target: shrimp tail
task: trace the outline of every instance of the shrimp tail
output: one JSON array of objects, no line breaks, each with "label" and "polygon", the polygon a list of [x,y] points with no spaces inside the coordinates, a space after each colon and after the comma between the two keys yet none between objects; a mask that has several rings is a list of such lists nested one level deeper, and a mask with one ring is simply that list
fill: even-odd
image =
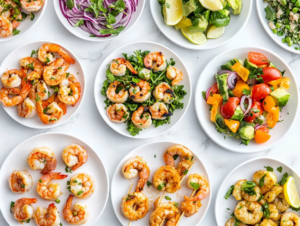
[{"label": "shrimp tail", "polygon": [[57,162],[56,158],[55,160],[49,161],[46,163],[45,167],[41,172],[41,174],[47,174],[49,173],[56,168]]},{"label": "shrimp tail", "polygon": [[64,210],[67,209],[71,209],[72,203],[74,196],[75,195],[70,194],[65,205]]},{"label": "shrimp tail", "polygon": [[59,172],[51,172],[53,173],[48,173],[48,174],[51,178],[52,179],[60,180],[65,178],[69,176],[68,175],[64,175]]},{"label": "shrimp tail", "polygon": [[25,204],[32,204],[37,202],[37,199],[35,198],[23,198],[21,199],[24,205]]}]

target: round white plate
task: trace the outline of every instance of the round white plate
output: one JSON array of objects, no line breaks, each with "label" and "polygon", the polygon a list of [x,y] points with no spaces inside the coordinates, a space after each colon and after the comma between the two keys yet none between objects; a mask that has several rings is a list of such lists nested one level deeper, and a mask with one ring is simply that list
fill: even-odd
[{"label": "round white plate", "polygon": [[[94,178],[96,186],[94,194],[89,199],[79,199],[74,196],[73,205],[77,202],[81,202],[87,205],[90,214],[87,222],[84,226],[90,226],[94,224],[101,215],[107,203],[109,192],[109,179],[104,164],[93,148],[81,140],[73,136],[62,133],[45,133],[32,137],[18,145],[7,157],[2,166],[0,173],[0,179],[1,183],[0,190],[0,199],[1,197],[0,208],[5,219],[10,226],[19,226],[20,224],[14,218],[10,211],[10,203],[24,197],[29,198],[37,198],[38,200],[36,204],[32,204],[35,210],[38,206],[44,207],[48,207],[49,204],[54,203],[57,207],[60,214],[60,219],[63,226],[70,225],[64,219],[62,215],[64,206],[70,193],[67,189],[67,183],[70,179],[70,177],[78,173],[86,173],[90,175]],[[54,180],[61,185],[61,189],[63,193],[59,198],[62,201],[58,204],[53,201],[48,201],[41,198],[36,191],[36,184],[42,175],[39,171],[33,171],[29,166],[27,160],[28,155],[35,147],[47,146],[52,149],[57,159],[57,168],[52,172],[60,172],[69,176],[63,180]],[[65,165],[61,157],[61,154],[64,148],[73,143],[81,145],[88,153],[88,160],[86,163],[71,174],[65,172]],[[27,170],[32,175],[34,184],[30,191],[24,194],[16,194],[11,191],[8,185],[8,179],[13,170]],[[28,225],[29,226],[37,225],[32,219]]]},{"label": "round white plate", "polygon": [[17,29],[21,31],[20,32],[18,35],[13,36],[13,35],[6,38],[1,38],[0,36],[0,43],[3,42],[9,41],[19,37],[23,35],[23,34],[31,29],[39,22],[43,15],[47,7],[48,1],[49,0],[45,0],[44,6],[37,12],[34,13],[35,17],[33,21],[30,20],[30,13],[29,13],[22,9],[22,11],[29,15],[28,16],[20,25]]},{"label": "round white plate", "polygon": [[294,47],[298,47],[300,46],[295,44],[291,47],[286,44],[287,43],[282,43],[282,38],[285,36],[281,36],[281,37],[276,34],[273,33],[268,24],[270,22],[266,19],[266,15],[265,8],[269,5],[262,0],[256,0],[256,4],[258,16],[262,25],[266,32],[275,43],[286,50],[291,52],[293,53],[300,54],[300,52],[299,50],[295,50]]},{"label": "round white plate", "polygon": [[[69,106],[67,108],[67,114],[62,116],[60,120],[54,124],[50,124],[46,125],[42,123],[40,119],[37,115],[32,118],[26,119],[19,116],[17,111],[17,107],[3,107],[10,117],[11,117],[16,121],[21,124],[28,127],[38,129],[44,129],[56,127],[66,122],[77,112],[81,105],[83,101],[85,92],[85,81],[84,72],[79,60],[73,53],[62,45],[58,43],[56,43],[63,47],[63,49],[77,62],[74,64],[70,64],[70,69],[69,67],[68,72],[72,73],[76,77],[78,82],[80,82],[81,86],[81,96],[79,101],[75,107]],[[49,41],[41,41],[37,42],[26,44],[14,50],[5,58],[0,67],[0,78],[4,72],[11,69],[16,69],[20,70],[19,59],[30,56],[32,51],[32,50],[36,50],[46,43],[55,43]],[[0,81],[0,89],[4,86]]]},{"label": "round white plate", "polygon": [[[150,42],[135,42],[121,47],[110,54],[102,63],[98,71],[95,82],[94,92],[96,104],[99,111],[102,117],[107,124],[113,129],[117,132],[125,136],[132,138],[149,138],[153,137],[158,136],[166,132],[170,129],[177,124],[184,115],[189,105],[191,97],[192,92],[192,88],[190,78],[188,72],[181,59],[172,51],[166,47],[162,45],[156,43]],[[100,92],[101,91],[103,82],[106,80],[106,71],[108,66],[112,61],[114,59],[119,58],[123,58],[122,53],[132,54],[135,50],[140,50],[144,51],[148,50],[152,52],[161,51],[164,55],[168,61],[171,57],[176,62],[175,67],[179,68],[183,73],[184,77],[180,84],[180,85],[184,85],[184,89],[187,91],[187,95],[183,98],[184,109],[177,109],[174,114],[171,118],[171,123],[163,125],[156,128],[152,125],[146,129],[142,131],[137,135],[133,137],[130,134],[126,129],[127,127],[126,123],[119,124],[111,122],[108,118],[106,111],[104,102],[105,98]]]},{"label": "round white plate", "polygon": [[200,50],[211,49],[216,48],[225,44],[237,35],[243,28],[247,23],[251,13],[252,7],[252,0],[247,0],[243,1],[243,6],[241,14],[236,16],[231,14],[231,20],[229,25],[225,28],[225,32],[220,38],[216,39],[208,39],[206,43],[202,45],[196,45],[192,43],[187,39],[183,36],[180,30],[176,30],[173,26],[167,26],[164,21],[161,11],[161,6],[157,0],[150,1],[150,7],[153,19],[160,30],[169,40],[182,47],[193,50]]},{"label": "round white plate", "polygon": [[[274,146],[287,134],[298,114],[299,108],[299,93],[296,79],[290,67],[276,54],[266,49],[259,47],[243,47],[241,48],[231,49],[220,54],[210,61],[210,62],[204,69],[198,81],[195,94],[195,107],[197,116],[202,128],[213,141],[222,147],[233,152],[250,153],[258,152],[270,149]],[[290,87],[288,91],[291,95],[288,104],[283,108],[282,115],[284,121],[279,123],[270,131],[271,138],[268,142],[261,144],[257,144],[253,139],[248,146],[244,145],[240,145],[241,141],[227,136],[224,140],[224,134],[218,133],[215,129],[215,125],[210,119],[209,106],[203,98],[201,92],[205,91],[215,83],[214,74],[220,70],[220,66],[235,58],[243,60],[246,59],[250,51],[262,53],[281,71],[286,70],[284,76],[290,78]]]},{"label": "round white plate", "polygon": [[[271,166],[273,169],[273,171],[277,177],[277,179],[279,182],[286,171],[289,175],[294,177],[296,184],[299,190],[300,184],[300,179],[298,175],[295,170],[294,170],[286,164],[274,158],[264,157],[259,157],[247,161],[239,165],[232,170],[224,180],[217,194],[215,205],[215,216],[218,226],[224,226],[227,220],[231,218],[230,214],[231,215],[235,208],[238,202],[232,195],[226,200],[224,197],[230,186],[235,184],[238,180],[245,179],[252,181],[253,175],[256,171],[261,170],[266,170],[263,166]],[[281,166],[282,168],[282,173],[277,172],[277,168]],[[287,212],[293,212],[290,208]]]},{"label": "round white plate", "polygon": [[53,0],[56,13],[60,21],[68,31],[79,38],[89,41],[98,42],[107,41],[121,37],[125,33],[132,28],[139,19],[142,14],[145,4],[146,0],[136,0],[138,1],[138,5],[136,11],[133,13],[131,18],[128,24],[124,30],[117,36],[111,36],[103,38],[98,37],[89,37],[90,34],[87,32],[78,27],[74,27],[70,25],[70,24],[67,20],[63,15],[60,8],[59,0]]},{"label": "round white plate", "polygon": [[[146,160],[150,170],[150,176],[148,180],[152,182],[153,173],[160,167],[166,165],[163,159],[163,155],[167,148],[178,143],[167,141],[160,141],[158,142],[154,142],[143,145],[135,149],[124,157],[117,167],[113,176],[111,187],[111,198],[114,210],[117,217],[123,226],[127,226],[129,221],[121,212],[121,203],[122,197],[127,195],[128,191],[133,183],[132,191],[134,191],[136,187],[138,179],[137,177],[130,180],[125,179],[121,171],[122,166],[125,161],[134,156],[142,156]],[[187,187],[186,181],[189,174],[197,173],[206,177],[211,187],[209,175],[204,164],[194,151],[192,149],[196,161],[181,184],[182,188],[174,194],[166,193],[172,200],[180,205],[182,201],[184,201],[183,197],[188,196],[192,193],[191,189]],[[152,184],[149,188],[146,184],[143,193],[149,198],[149,210],[146,216],[142,219],[131,223],[132,226],[145,225],[149,225],[149,218],[154,209],[154,203],[157,198],[164,194],[155,189]],[[190,218],[183,217],[181,221],[180,225],[199,225],[207,212],[211,199],[212,193],[212,189],[210,186],[210,194],[201,202],[202,206],[197,214]],[[170,202],[163,197],[162,202],[165,203]]]}]

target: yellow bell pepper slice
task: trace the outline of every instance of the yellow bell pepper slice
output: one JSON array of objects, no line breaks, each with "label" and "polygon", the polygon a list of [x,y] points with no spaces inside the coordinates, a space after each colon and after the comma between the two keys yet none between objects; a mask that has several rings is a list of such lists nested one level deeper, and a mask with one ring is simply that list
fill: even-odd
[{"label": "yellow bell pepper slice", "polygon": [[268,82],[268,84],[273,86],[274,90],[278,89],[278,88],[282,87],[286,89],[289,89],[290,85],[290,79],[286,77],[279,79]]},{"label": "yellow bell pepper slice", "polygon": [[250,90],[250,88],[244,81],[240,80],[236,83],[235,89],[234,87],[233,92],[233,94],[237,97],[241,98],[244,94],[242,92],[244,89],[249,90]]},{"label": "yellow bell pepper slice", "polygon": [[250,71],[246,68],[239,62],[238,61],[232,66],[231,67],[243,80],[243,81],[247,82],[249,74],[250,74]]},{"label": "yellow bell pepper slice", "polygon": [[240,126],[240,122],[235,120],[228,119],[224,119],[226,126],[234,133],[236,133]]},{"label": "yellow bell pepper slice", "polygon": [[214,95],[210,95],[207,101],[207,105],[208,104],[212,105],[211,114],[211,121],[215,122],[216,120],[216,116],[218,112],[219,107],[221,104],[223,100],[222,96],[219,94],[212,94]]}]

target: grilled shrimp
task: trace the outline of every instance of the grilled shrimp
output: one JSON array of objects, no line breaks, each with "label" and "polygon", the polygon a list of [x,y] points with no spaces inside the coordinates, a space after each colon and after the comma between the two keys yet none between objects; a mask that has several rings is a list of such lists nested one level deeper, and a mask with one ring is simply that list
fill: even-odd
[{"label": "grilled shrimp", "polygon": [[[27,96],[30,90],[30,86],[31,87],[28,83],[24,83],[26,84],[22,87],[21,92],[19,89],[15,88],[4,88],[6,87],[1,88],[0,93],[0,102],[3,106],[8,107],[16,106],[17,105],[23,102],[23,101]],[[14,97],[10,98],[9,95],[15,95]]]},{"label": "grilled shrimp", "polygon": [[270,219],[264,219],[260,224],[260,226],[278,226],[278,224],[272,220]]},{"label": "grilled shrimp", "polygon": [[261,191],[259,187],[257,186],[256,185],[253,189],[255,193],[253,194],[248,194],[247,192],[243,191],[242,192],[242,197],[245,199],[243,200],[254,202],[254,201],[258,201],[261,195]]},{"label": "grilled shrimp", "polygon": [[294,213],[286,212],[288,213],[284,213],[281,218],[280,225],[283,226],[300,226],[300,219],[298,215]]},{"label": "grilled shrimp", "polygon": [[167,165],[168,166],[164,166],[160,167],[154,174],[153,177],[153,184],[157,190],[158,189],[160,191],[165,191],[169,193],[174,193],[180,189],[181,188],[180,183],[181,185],[181,178],[179,174],[175,168],[171,166]]},{"label": "grilled shrimp", "polygon": [[194,186],[191,186],[196,184],[199,185],[199,189],[197,193],[194,197],[190,198],[186,196],[184,196],[184,199],[188,201],[197,201],[205,199],[208,194],[210,190],[210,188],[209,184],[207,180],[204,176],[197,174],[190,174],[187,180],[187,184],[189,188],[194,189]]},{"label": "grilled shrimp", "polygon": [[80,167],[87,162],[88,158],[88,154],[86,150],[84,148],[77,144],[70,144],[72,145],[68,145],[63,151],[62,154],[62,158],[65,164],[74,171]]},{"label": "grilled shrimp", "polygon": [[247,181],[248,180],[243,179],[245,180],[240,180],[234,185],[234,189],[232,194],[235,198],[235,199],[239,201],[242,200],[242,192],[241,187],[243,183]]},{"label": "grilled shrimp", "polygon": [[166,73],[166,77],[171,80],[172,80],[172,86],[179,85],[179,84],[182,80],[183,79],[183,75],[182,71],[175,67],[171,66],[169,67],[168,68]]},{"label": "grilled shrimp", "polygon": [[36,211],[34,213],[33,217],[35,221],[35,223],[39,226],[59,226],[61,225],[60,222],[59,212],[58,212],[57,208],[53,202],[51,205],[50,203],[48,208],[41,207],[37,207]]},{"label": "grilled shrimp", "polygon": [[151,70],[147,69],[148,68],[143,68],[143,69],[139,71],[139,76],[140,78],[148,81],[149,79],[150,81],[151,75]]},{"label": "grilled shrimp", "polygon": [[225,224],[225,226],[236,226],[236,224],[239,226],[248,226],[242,223],[236,223],[236,220],[234,218],[230,218]]},{"label": "grilled shrimp", "polygon": [[32,118],[32,117],[36,116],[37,112],[36,111],[36,105],[35,101],[30,98],[26,98],[23,102],[17,105],[17,107],[18,113],[20,117],[28,118]]},{"label": "grilled shrimp", "polygon": [[153,95],[157,101],[163,101],[168,104],[172,103],[175,97],[175,95],[172,89],[168,83],[164,82],[163,82],[158,85],[157,85],[153,91]]},{"label": "grilled shrimp", "polygon": [[37,58],[31,57],[26,57],[19,60],[20,66],[23,73],[23,77],[26,77],[29,81],[40,79],[42,75],[44,70],[44,66],[42,64]]},{"label": "grilled shrimp", "polygon": [[20,2],[22,6],[22,8],[28,12],[36,12],[40,10],[44,4],[45,0],[21,0]]},{"label": "grilled shrimp", "polygon": [[132,117],[131,119],[134,126],[141,129],[148,128],[150,125],[151,127],[152,121],[151,116],[148,110],[147,106],[140,106],[137,110],[133,112]]},{"label": "grilled shrimp", "polygon": [[117,123],[122,123],[126,121],[129,117],[129,112],[126,106],[122,104],[112,104],[114,105],[110,105],[107,109],[107,114],[110,120],[111,121]]},{"label": "grilled shrimp", "polygon": [[106,95],[108,99],[114,103],[124,103],[127,99],[129,95],[127,89],[126,91],[125,87],[117,93],[117,88],[121,86],[123,86],[120,82],[116,81],[114,81],[114,82],[110,84],[107,90]]},{"label": "grilled shrimp", "polygon": [[165,220],[167,220],[166,222],[166,226],[175,226],[177,223],[180,216],[180,212],[179,212],[178,208],[171,204],[167,203],[161,203],[163,204],[159,204],[155,210],[151,213],[150,218],[150,226],[158,226],[162,225]]},{"label": "grilled shrimp", "polygon": [[246,224],[254,224],[259,223],[262,217],[263,217],[263,213],[261,205],[257,202],[254,202],[242,201],[237,204],[235,209],[234,211],[234,215],[235,215],[237,219]]},{"label": "grilled shrimp", "polygon": [[13,32],[13,28],[12,24],[8,18],[1,16],[0,17],[0,35],[3,39],[4,38],[11,36]]},{"label": "grilled shrimp", "polygon": [[14,218],[22,224],[26,221],[32,218],[33,214],[34,214],[34,210],[31,204],[38,202],[36,198],[23,198],[18,200],[17,200],[12,208],[12,211]]},{"label": "grilled shrimp", "polygon": [[41,172],[42,174],[46,174],[56,169],[57,161],[53,151],[50,148],[46,147],[39,147],[34,149],[30,152],[30,153],[27,159],[29,165],[32,170],[37,170],[41,169],[42,170]]},{"label": "grilled shrimp", "polygon": [[184,212],[184,216],[186,217],[190,217],[197,213],[202,205],[200,200],[196,201],[190,201],[186,200],[181,203],[181,209],[180,207],[181,212]]},{"label": "grilled shrimp", "polygon": [[50,105],[48,102],[44,102],[40,100],[37,103],[37,113],[40,118],[40,119],[44,124],[48,124],[55,123],[64,115],[64,112],[62,108],[61,109],[57,102],[52,102]]},{"label": "grilled shrimp", "polygon": [[138,103],[142,103],[148,100],[151,96],[151,89],[150,84],[146,81],[139,79],[139,82],[135,83],[133,83],[129,90],[130,96],[130,97],[133,101]]},{"label": "grilled shrimp", "polygon": [[47,43],[49,44],[45,44],[40,47],[38,53],[38,57],[41,62],[47,65],[51,64],[56,59],[54,54],[52,53],[58,53],[67,63],[74,64],[75,62],[75,60],[62,49],[62,47],[56,44],[55,44]]},{"label": "grilled shrimp", "polygon": [[118,59],[114,59],[110,65],[110,69],[111,73],[115,76],[121,76],[125,75],[126,71],[126,67],[127,68],[134,74],[138,74],[138,72],[136,71],[128,60],[121,58],[116,58]]},{"label": "grilled shrimp", "polygon": [[20,86],[22,81],[23,73],[21,71],[14,69],[4,72],[3,75],[1,77],[1,82],[2,82],[4,87],[7,88],[14,88]]},{"label": "grilled shrimp", "polygon": [[45,68],[43,74],[43,78],[46,83],[51,86],[55,86],[60,84],[63,80],[65,78],[65,74],[69,67],[71,65],[62,58],[58,58],[60,59],[57,59],[47,66]]},{"label": "grilled shrimp", "polygon": [[146,68],[150,70],[153,69],[154,72],[163,71],[166,67],[167,66],[165,58],[163,54],[164,53],[158,52],[154,52],[146,55],[144,59],[144,64]]},{"label": "grilled shrimp", "polygon": [[172,115],[172,114],[164,103],[158,102],[155,103],[151,106],[149,108],[152,118],[156,120],[162,120],[167,119],[165,118]]},{"label": "grilled shrimp", "polygon": [[140,219],[144,218],[148,211],[149,207],[149,203],[148,199],[143,193],[139,192],[134,192],[132,193],[127,195],[122,198],[121,209],[122,212],[125,217],[131,221],[136,221]]},{"label": "grilled shrimp", "polygon": [[50,95],[48,88],[46,84],[43,80],[39,80],[38,82],[31,86],[31,88],[28,96],[33,100],[47,100],[49,97],[49,93]]},{"label": "grilled shrimp", "polygon": [[277,178],[275,174],[272,172],[270,172],[265,170],[261,170],[256,172],[255,172],[253,176],[253,182],[257,184],[259,187],[259,182],[262,177],[264,177],[264,185],[261,187],[260,187],[262,194],[264,194],[271,190],[277,182]]},{"label": "grilled shrimp", "polygon": [[95,182],[93,178],[89,175],[84,173],[80,173],[71,177],[70,182],[70,190],[77,198],[86,199],[88,198],[94,193],[95,189]]},{"label": "grilled shrimp", "polygon": [[273,202],[277,196],[281,194],[282,192],[283,194],[283,187],[281,186],[276,186],[274,187],[268,192],[264,195],[264,199],[269,203]]},{"label": "grilled shrimp", "polygon": [[269,204],[269,208],[270,214],[269,218],[275,221],[276,221],[280,220],[281,216],[281,215],[278,210],[275,204]]},{"label": "grilled shrimp", "polygon": [[67,73],[68,74],[69,74],[67,79],[69,84],[69,86],[66,86],[60,85],[60,88],[58,92],[58,98],[61,102],[66,104],[69,105],[75,106],[79,100],[81,95],[81,86],[79,82],[76,79],[74,75]]},{"label": "grilled shrimp", "polygon": [[24,193],[30,190],[33,184],[32,176],[25,170],[14,170],[8,180],[10,189],[15,193]]},{"label": "grilled shrimp", "polygon": [[63,216],[66,221],[70,224],[75,225],[81,225],[87,222],[89,214],[87,206],[81,203],[75,203],[72,210],[71,208],[74,195],[70,195],[64,207],[63,212]]},{"label": "grilled shrimp", "polygon": [[280,212],[284,212],[288,210],[289,209],[289,205],[286,200],[283,193],[282,193],[277,196],[279,197],[276,197],[273,203],[275,204],[277,208]]}]

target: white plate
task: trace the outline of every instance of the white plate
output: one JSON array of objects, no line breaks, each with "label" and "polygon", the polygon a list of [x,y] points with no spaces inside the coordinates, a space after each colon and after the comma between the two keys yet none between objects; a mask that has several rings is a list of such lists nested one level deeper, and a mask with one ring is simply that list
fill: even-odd
[{"label": "white plate", "polygon": [[[232,170],[224,180],[219,190],[216,198],[215,207],[215,216],[218,226],[224,226],[227,220],[231,218],[231,214],[234,210],[238,201],[231,195],[227,201],[224,197],[230,186],[235,184],[238,180],[245,179],[252,181],[253,175],[256,171],[261,170],[266,170],[263,166],[270,166],[275,170],[273,171],[277,177],[279,182],[286,171],[290,176],[293,176],[296,182],[297,187],[300,188],[300,180],[298,175],[295,170],[294,170],[286,164],[274,158],[264,157],[259,157],[247,161],[239,165]],[[278,173],[277,168],[281,166],[283,168],[282,173]],[[293,212],[290,208],[287,212]],[[231,210],[227,210],[228,207]]]},{"label": "white plate", "polygon": [[182,47],[193,50],[200,50],[211,49],[216,48],[225,44],[237,35],[243,28],[247,23],[251,13],[252,7],[252,0],[243,0],[243,6],[241,14],[236,16],[231,14],[231,20],[229,25],[225,28],[225,32],[220,38],[216,39],[208,39],[206,43],[202,45],[196,45],[192,43],[187,39],[183,36],[180,30],[176,30],[173,26],[167,26],[164,21],[164,19],[161,13],[161,6],[157,0],[150,0],[150,7],[153,19],[160,30],[169,40]]},{"label": "white plate", "polygon": [[128,24],[124,30],[117,36],[111,36],[103,38],[91,37],[88,36],[91,35],[80,28],[71,26],[67,20],[63,15],[60,8],[59,1],[60,0],[53,0],[56,13],[60,21],[68,31],[72,33],[74,35],[82,39],[89,41],[97,42],[108,41],[114,39],[116,39],[120,37],[133,27],[135,24],[139,19],[142,14],[145,4],[146,0],[138,0],[138,2],[139,2],[137,7],[136,12],[133,13],[131,18]]},{"label": "white plate", "polygon": [[[132,138],[149,138],[153,137],[158,136],[166,132],[178,123],[184,115],[189,105],[191,97],[192,89],[190,78],[188,72],[181,59],[172,51],[166,47],[162,45],[156,43],[150,42],[135,42],[121,47],[110,54],[102,63],[98,71],[95,82],[94,92],[96,104],[101,115],[105,122],[113,129],[117,132],[125,136]],[[187,91],[187,95],[183,98],[184,109],[179,109],[175,110],[174,114],[171,118],[171,123],[160,126],[156,128],[152,125],[146,129],[142,131],[137,135],[133,137],[130,134],[126,129],[127,127],[126,123],[119,124],[111,122],[108,118],[107,115],[104,102],[105,98],[100,92],[102,88],[103,83],[106,78],[107,65],[111,63],[112,60],[120,57],[124,58],[123,57],[122,53],[132,54],[137,50],[141,50],[143,51],[148,50],[154,52],[161,51],[165,56],[168,61],[171,57],[176,62],[175,67],[179,68],[183,73],[184,77],[180,84],[180,85],[184,85],[184,89]]]},{"label": "white plate", "polygon": [[29,15],[28,16],[20,25],[17,29],[21,31],[18,35],[13,36],[13,35],[6,38],[1,38],[0,36],[0,43],[12,40],[21,36],[31,29],[39,22],[43,15],[47,7],[48,1],[49,0],[45,0],[44,6],[37,12],[34,13],[35,17],[33,21],[30,20],[30,13],[29,13],[22,9],[22,11]]},{"label": "white plate", "polygon": [[[71,176],[80,173],[86,173],[90,175],[94,178],[96,186],[95,192],[90,198],[82,200],[75,197],[73,201],[73,206],[75,202],[81,202],[87,205],[90,214],[87,222],[84,226],[90,226],[94,224],[101,215],[107,203],[109,192],[109,179],[103,163],[93,148],[81,140],[73,136],[61,133],[47,133],[32,137],[18,145],[7,157],[2,166],[0,173],[0,179],[1,183],[0,190],[0,209],[5,219],[10,226],[19,226],[20,224],[15,220],[10,212],[10,203],[24,197],[31,198],[37,198],[38,200],[36,204],[32,204],[35,210],[38,206],[46,207],[53,202],[42,199],[36,192],[36,184],[42,174],[38,171],[33,171],[29,166],[27,160],[28,155],[35,147],[46,146],[52,149],[57,159],[57,166],[54,172],[60,172],[68,175],[67,179],[54,181],[60,184],[63,194],[58,198],[62,201],[58,204],[54,202],[57,207],[60,214],[60,218],[61,222],[64,226],[69,225],[64,219],[62,215],[64,206],[70,193],[67,189],[67,181],[69,181]],[[88,161],[81,167],[71,174],[65,172],[65,165],[61,157],[61,153],[65,147],[73,143],[81,145],[88,153]],[[8,179],[13,170],[27,170],[32,175],[34,184],[30,191],[25,194],[16,194],[11,191],[8,185]],[[29,226],[36,225],[32,219],[28,225]]]},{"label": "white plate", "polygon": [[[276,54],[270,51],[260,47],[243,47],[241,48],[231,49],[220,54],[210,61],[203,71],[198,81],[195,96],[195,106],[198,119],[203,129],[213,141],[222,147],[233,152],[248,153],[252,153],[267,150],[274,146],[287,134],[298,114],[299,106],[299,93],[296,79],[290,67]],[[262,53],[281,71],[286,70],[284,76],[290,78],[291,85],[288,91],[291,95],[288,104],[283,109],[282,115],[284,121],[277,124],[274,129],[270,130],[271,139],[267,142],[263,144],[257,144],[252,140],[248,146],[240,145],[241,141],[227,136],[224,140],[224,134],[218,133],[215,129],[215,125],[210,119],[209,104],[208,106],[202,96],[202,91],[205,91],[215,83],[214,74],[219,71],[221,65],[227,63],[230,59],[237,58],[242,60],[246,59],[250,51]]]},{"label": "white plate", "polygon": [[[166,165],[163,159],[163,155],[168,147],[178,143],[168,141],[161,141],[157,142],[154,142],[143,145],[135,149],[123,158],[117,167],[112,180],[111,189],[111,199],[115,213],[122,225],[127,226],[129,221],[121,212],[121,201],[123,196],[127,195],[129,189],[132,183],[134,192],[138,179],[137,177],[131,180],[125,179],[121,171],[123,163],[131,157],[136,156],[142,156],[147,162],[150,169],[150,174],[149,181],[152,182],[153,173],[160,167]],[[211,187],[209,175],[204,164],[194,151],[192,149],[196,161],[182,183],[182,188],[174,194],[165,193],[167,194],[165,195],[171,197],[172,201],[178,202],[180,206],[184,196],[190,196],[192,190],[186,186],[186,180],[189,174],[197,173],[206,177]],[[154,207],[154,201],[164,193],[155,189],[153,185],[148,188],[146,184],[143,193],[149,198],[149,211],[143,219],[135,222],[131,222],[131,226],[145,225],[149,225],[149,219]],[[180,225],[199,225],[207,212],[211,199],[212,193],[212,189],[210,186],[210,194],[201,202],[202,206],[197,214],[190,218],[183,217],[181,221]],[[162,202],[170,202],[164,198]]]},{"label": "white plate", "polygon": [[[63,47],[63,48],[72,58],[76,60],[76,64],[71,64],[68,72],[72,73],[76,77],[78,81],[81,85],[81,97],[79,101],[75,107],[69,106],[67,108],[67,114],[62,116],[60,120],[54,124],[50,124],[46,125],[42,123],[40,119],[37,115],[32,118],[26,119],[19,116],[17,111],[17,107],[3,107],[10,117],[11,117],[16,121],[21,124],[28,127],[38,129],[43,129],[56,127],[66,122],[77,112],[81,105],[83,101],[85,92],[85,81],[84,72],[79,60],[73,53],[62,45],[58,43],[56,43]],[[37,42],[26,44],[14,50],[5,58],[0,67],[0,78],[4,72],[11,69],[16,69],[20,70],[19,59],[30,56],[32,51],[32,50],[36,50],[46,43],[55,43],[49,41],[41,41]],[[0,89],[4,86],[0,81]]]}]

